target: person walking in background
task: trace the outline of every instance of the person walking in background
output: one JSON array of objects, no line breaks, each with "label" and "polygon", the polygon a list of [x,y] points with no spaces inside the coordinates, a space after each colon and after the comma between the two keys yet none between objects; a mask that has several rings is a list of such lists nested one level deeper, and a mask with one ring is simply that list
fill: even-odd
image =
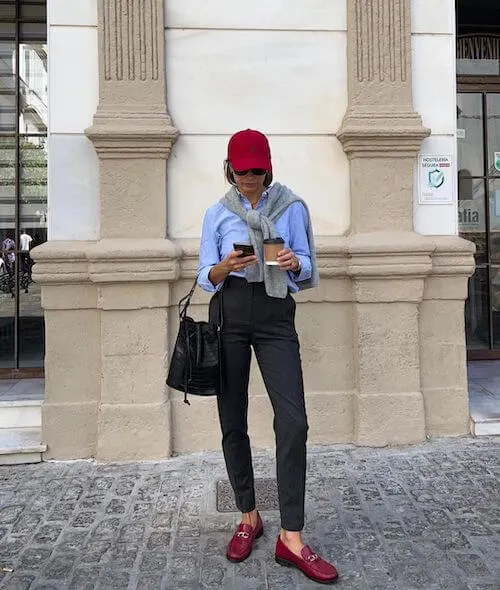
[{"label": "person walking in background", "polygon": [[209,313],[210,321],[217,321],[218,299],[223,291],[222,368],[224,385],[217,401],[222,434],[222,445],[228,474],[242,519],[227,548],[226,557],[233,562],[241,562],[250,555],[255,540],[263,534],[263,522],[256,508],[251,450],[247,429],[248,389],[251,353],[253,347],[273,408],[276,443],[277,479],[282,528],[276,541],[275,558],[279,564],[297,568],[314,581],[333,584],[338,578],[337,570],[303,542],[306,459],[307,422],[298,335],[295,329],[295,302],[291,293],[317,286],[319,281],[310,216],[306,204],[288,188],[273,182],[271,154],[267,137],[256,130],[245,130],[235,134],[229,141],[225,175],[232,188],[221,200],[207,210],[203,223],[197,283],[205,290],[213,293]]},{"label": "person walking in background", "polygon": [[20,243],[21,271],[21,286],[25,289],[25,293],[28,293],[28,286],[31,281],[31,273],[32,263],[30,255],[30,249],[33,238],[23,229],[20,235]]},{"label": "person walking in background", "polygon": [[2,241],[2,257],[4,264],[2,270],[6,270],[6,275],[2,272],[2,290],[5,292],[10,292],[11,296],[14,297],[15,278],[14,274],[16,257],[15,250],[15,241],[8,236]]},{"label": "person walking in background", "polygon": [[15,241],[8,236],[2,241],[2,256],[4,260],[7,270],[11,276],[13,276],[16,257],[15,254]]},{"label": "person walking in background", "polygon": [[0,292],[5,294],[10,293],[11,297],[14,297],[13,287],[12,285],[13,281],[11,276],[8,271],[3,257],[0,257]]}]

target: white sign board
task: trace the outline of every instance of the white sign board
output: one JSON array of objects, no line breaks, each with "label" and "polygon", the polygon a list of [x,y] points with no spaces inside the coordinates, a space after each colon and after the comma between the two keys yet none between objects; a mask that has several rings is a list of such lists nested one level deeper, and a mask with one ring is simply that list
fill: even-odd
[{"label": "white sign board", "polygon": [[419,198],[418,202],[421,204],[449,204],[454,202],[454,167],[452,163],[452,157],[449,155],[420,155],[418,168],[419,170]]}]

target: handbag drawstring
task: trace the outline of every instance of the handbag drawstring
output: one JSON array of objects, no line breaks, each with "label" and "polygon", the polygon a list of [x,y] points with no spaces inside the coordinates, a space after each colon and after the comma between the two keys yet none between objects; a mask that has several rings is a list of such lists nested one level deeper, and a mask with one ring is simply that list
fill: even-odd
[{"label": "handbag drawstring", "polygon": [[[188,308],[195,289],[197,284],[198,277],[196,277],[192,286],[188,294],[180,300],[178,304],[179,316],[180,323],[186,317]],[[184,378],[184,404],[191,405],[187,397],[188,391],[188,378],[192,371],[191,356],[188,351],[187,358],[188,356],[188,368],[186,368]],[[185,325],[185,330],[186,350],[189,351],[189,335],[187,327]]]},{"label": "handbag drawstring", "polygon": [[187,397],[188,389],[188,375],[191,374],[191,356],[189,353],[189,336],[187,326],[185,326],[186,349],[188,352],[188,361],[189,369],[185,371],[184,388],[184,403],[190,406],[191,405]]}]

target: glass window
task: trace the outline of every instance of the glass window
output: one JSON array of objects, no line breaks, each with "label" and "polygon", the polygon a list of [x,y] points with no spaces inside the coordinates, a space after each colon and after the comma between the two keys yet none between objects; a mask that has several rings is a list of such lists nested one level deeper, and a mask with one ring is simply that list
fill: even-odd
[{"label": "glass window", "polygon": [[47,74],[46,4],[44,0],[20,0],[8,3],[0,0],[0,16],[13,21],[0,23],[0,242],[2,249],[0,260],[0,368],[42,367],[44,354],[44,323],[39,286],[32,281],[33,261],[30,254],[32,249],[47,239]]},{"label": "glass window", "polygon": [[487,113],[486,113],[488,148],[488,176],[500,176],[500,93],[488,93],[486,96],[486,107]]},{"label": "glass window", "polygon": [[477,266],[474,274],[469,280],[469,289],[468,298],[465,305],[466,329],[466,334],[467,346],[472,349],[490,349],[489,310],[489,285],[488,268],[485,266]]},{"label": "glass window", "polygon": [[457,75],[465,75],[484,76],[489,75],[496,76],[500,75],[500,60],[494,59],[489,60],[489,59],[476,60],[470,59],[457,59]]},{"label": "glass window", "polygon": [[500,179],[496,179],[490,180],[489,187],[490,209],[490,215],[491,251],[491,263],[500,265]]},{"label": "glass window", "polygon": [[474,33],[472,34],[460,35],[457,39],[457,75],[492,76],[500,76],[500,35],[483,33]]},{"label": "glass window", "polygon": [[492,339],[494,348],[500,349],[500,178],[490,180],[489,196],[490,200],[490,257],[491,267],[490,271],[491,277],[491,292],[492,324]]},{"label": "glass window", "polygon": [[46,21],[46,0],[21,0],[20,7],[20,16],[22,20],[27,20]]},{"label": "glass window", "polygon": [[0,23],[0,133],[5,132],[16,132],[16,78],[15,73],[16,65],[15,24],[7,23]]},{"label": "glass window", "polygon": [[476,264],[487,263],[488,259],[487,245],[486,222],[485,194],[484,183],[484,179],[459,178],[458,225],[460,235],[476,244]]},{"label": "glass window", "polygon": [[459,173],[465,176],[484,176],[484,163],[483,154],[484,150],[483,131],[482,95],[479,93],[462,93],[457,96],[457,129],[461,130],[460,137],[457,141],[458,159],[458,165]]},{"label": "glass window", "polygon": [[0,137],[0,243],[1,247],[0,268],[0,367],[15,367],[15,350],[14,346],[16,325],[15,316],[16,309],[15,292],[15,264],[16,256],[15,247],[16,177],[16,136],[10,137]]},{"label": "glass window", "polygon": [[15,0],[0,0],[0,19],[15,19],[16,15],[16,4]]}]

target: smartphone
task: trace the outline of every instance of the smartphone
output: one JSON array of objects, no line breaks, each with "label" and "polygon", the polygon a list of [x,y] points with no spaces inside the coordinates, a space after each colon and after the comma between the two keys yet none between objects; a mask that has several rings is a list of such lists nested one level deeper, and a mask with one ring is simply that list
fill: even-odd
[{"label": "smartphone", "polygon": [[255,254],[253,245],[249,244],[243,244],[235,243],[234,242],[233,247],[235,251],[241,250],[243,253],[238,257],[245,257],[250,256]]}]

